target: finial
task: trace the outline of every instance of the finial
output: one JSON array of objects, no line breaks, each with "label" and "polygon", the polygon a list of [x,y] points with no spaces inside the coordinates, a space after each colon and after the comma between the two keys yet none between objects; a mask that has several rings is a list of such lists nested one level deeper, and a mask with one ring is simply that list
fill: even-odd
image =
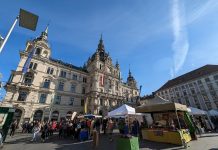
[{"label": "finial", "polygon": [[97,51],[104,51],[104,48],[103,40],[102,36],[103,38],[102,34],[101,34],[99,42]]},{"label": "finial", "polygon": [[129,78],[131,76],[130,65],[129,63]]},{"label": "finial", "polygon": [[101,35],[100,40],[102,41],[103,40],[102,37],[102,32]]},{"label": "finial", "polygon": [[45,31],[44,31],[47,35],[48,33],[48,29],[50,22],[49,22],[46,27]]}]

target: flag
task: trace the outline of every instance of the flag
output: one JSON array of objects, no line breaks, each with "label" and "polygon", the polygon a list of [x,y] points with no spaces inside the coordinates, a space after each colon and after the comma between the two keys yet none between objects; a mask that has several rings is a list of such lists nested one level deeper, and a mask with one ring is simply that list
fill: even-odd
[{"label": "flag", "polygon": [[30,64],[32,58],[35,52],[35,47],[33,46],[29,54],[28,53],[28,57],[23,67],[22,72],[24,75],[26,73]]}]

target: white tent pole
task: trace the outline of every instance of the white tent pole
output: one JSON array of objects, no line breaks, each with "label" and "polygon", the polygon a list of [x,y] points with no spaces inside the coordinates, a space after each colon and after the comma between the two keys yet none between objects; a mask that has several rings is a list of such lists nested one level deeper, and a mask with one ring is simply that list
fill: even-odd
[{"label": "white tent pole", "polygon": [[9,31],[7,35],[3,41],[2,45],[0,45],[0,54],[2,50],[9,37],[17,22],[19,18],[19,16],[17,16],[14,22]]}]

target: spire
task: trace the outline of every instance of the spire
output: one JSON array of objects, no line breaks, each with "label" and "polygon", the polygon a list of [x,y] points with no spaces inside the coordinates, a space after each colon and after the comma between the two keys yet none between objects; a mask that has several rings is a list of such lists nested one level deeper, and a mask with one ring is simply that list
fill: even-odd
[{"label": "spire", "polygon": [[44,40],[47,41],[48,35],[48,28],[49,24],[48,23],[44,31],[42,32],[40,37],[42,37],[40,38]]},{"label": "spire", "polygon": [[130,65],[129,63],[129,77],[131,77]]},{"label": "spire", "polygon": [[119,68],[119,64],[117,59],[116,61],[116,65],[114,65],[118,68]]},{"label": "spire", "polygon": [[48,35],[48,29],[49,23],[46,27],[46,28],[44,32]]},{"label": "spire", "polygon": [[105,51],[103,42],[102,33],[101,35],[98,46],[98,51]]}]

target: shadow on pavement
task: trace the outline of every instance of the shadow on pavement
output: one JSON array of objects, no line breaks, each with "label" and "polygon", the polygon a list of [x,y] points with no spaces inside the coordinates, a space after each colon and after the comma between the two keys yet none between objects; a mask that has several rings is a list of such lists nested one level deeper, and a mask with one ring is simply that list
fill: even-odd
[{"label": "shadow on pavement", "polygon": [[[118,137],[119,139],[119,134],[115,133],[114,135],[113,133],[113,139],[112,143],[109,139],[108,135],[101,134],[99,138],[99,146],[96,148],[93,147],[93,142],[92,140],[84,141],[78,141],[74,140],[71,138],[65,138],[59,139],[57,135],[55,135],[51,137],[43,143],[40,141],[40,137],[38,137],[38,141],[36,142],[31,142],[31,134],[26,135],[18,135],[15,137],[7,139],[5,143],[6,145],[15,144],[25,144],[26,146],[30,146],[33,144],[39,144],[40,147],[45,147],[51,144],[55,146],[51,148],[55,150],[70,150],[74,149],[85,150],[89,150],[93,149],[98,150],[116,150],[116,144]],[[180,146],[169,144],[153,142],[145,140],[141,140],[139,143],[140,147],[140,149],[171,149],[175,150],[184,149]]]},{"label": "shadow on pavement", "polygon": [[183,147],[176,145],[171,144],[163,143],[154,142],[146,140],[142,140],[141,142],[140,140],[140,148],[156,149],[164,149],[175,148],[172,150],[176,150],[183,149]]}]

